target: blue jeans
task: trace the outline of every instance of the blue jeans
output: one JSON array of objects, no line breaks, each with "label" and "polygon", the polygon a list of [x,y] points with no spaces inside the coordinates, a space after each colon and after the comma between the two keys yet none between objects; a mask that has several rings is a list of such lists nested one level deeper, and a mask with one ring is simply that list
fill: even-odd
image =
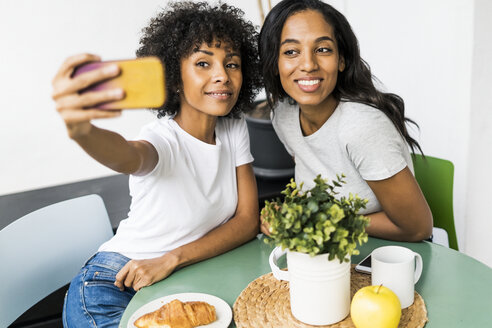
[{"label": "blue jeans", "polygon": [[78,274],[71,282],[65,299],[63,311],[63,324],[65,328],[82,328],[92,327],[97,328],[118,327],[121,318],[126,307],[135,293],[132,288],[126,288],[121,292],[114,284],[116,275],[119,271],[130,259],[120,254],[111,252],[101,252],[95,254],[92,258],[87,261]]}]

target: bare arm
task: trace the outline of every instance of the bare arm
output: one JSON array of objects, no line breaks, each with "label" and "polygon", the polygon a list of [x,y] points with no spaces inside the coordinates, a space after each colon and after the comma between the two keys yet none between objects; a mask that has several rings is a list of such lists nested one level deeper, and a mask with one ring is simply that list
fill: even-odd
[{"label": "bare arm", "polygon": [[[381,181],[366,181],[375,194],[383,209],[383,211],[378,212],[367,215],[371,220],[370,226],[366,229],[369,235],[381,238],[402,241],[420,241],[430,237],[432,230],[432,214],[418,184],[410,171],[407,167],[392,177]],[[262,221],[261,230],[265,235],[270,235],[268,223]]]},{"label": "bare arm", "polygon": [[255,237],[259,229],[258,204],[256,182],[251,164],[247,164],[236,168],[238,192],[238,203],[235,215],[226,223],[214,229],[198,240],[182,246],[158,258],[146,260],[133,260],[127,263],[116,276],[115,285],[121,289],[125,286],[132,287],[136,290],[152,284],[165,278],[176,269],[219,255],[238,246]]},{"label": "bare arm", "polygon": [[375,194],[383,209],[383,211],[368,215],[372,221],[367,229],[369,235],[382,238],[401,241],[419,241],[431,237],[433,221],[431,212],[417,182],[408,167],[407,167],[394,176],[384,180],[378,181],[366,181]]},{"label": "bare arm", "polygon": [[117,89],[79,94],[79,91],[93,84],[118,75],[120,70],[116,65],[103,68],[82,74],[74,78],[70,77],[77,66],[85,63],[100,60],[98,56],[87,54],[80,54],[68,58],[62,65],[53,80],[53,92],[52,97],[55,101],[57,110],[65,122],[69,136],[74,140],[92,157],[104,165],[118,172],[129,174],[141,175],[149,172],[157,165],[158,156],[156,150],[150,143],[143,141],[127,141],[120,135],[114,132],[98,128],[91,124],[91,119],[96,119],[117,117],[121,115],[121,111],[100,110],[94,107],[99,103],[121,99],[125,96],[123,90]]},{"label": "bare arm", "polygon": [[247,164],[236,168],[237,175],[238,195],[238,203],[235,215],[226,223],[211,231],[202,238],[193,243],[185,245],[172,252],[180,259],[179,268],[217,255],[221,254],[242,244],[254,238],[259,233],[259,215],[257,189],[256,182],[251,164]]},{"label": "bare arm", "polygon": [[102,164],[120,173],[138,175],[144,175],[152,171],[158,161],[158,154],[154,147],[147,141],[128,141],[118,134],[114,132],[96,127],[91,124],[90,133],[72,138],[92,157]]}]

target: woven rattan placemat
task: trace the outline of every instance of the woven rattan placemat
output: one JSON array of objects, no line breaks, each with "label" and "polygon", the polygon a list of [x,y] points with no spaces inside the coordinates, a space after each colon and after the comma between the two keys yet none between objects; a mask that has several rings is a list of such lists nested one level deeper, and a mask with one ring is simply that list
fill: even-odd
[{"label": "woven rattan placemat", "polygon": [[[322,326],[314,326],[305,324],[295,319],[290,310],[289,286],[287,281],[279,281],[272,276],[272,273],[268,273],[251,282],[241,293],[235,302],[233,307],[234,319],[238,328],[286,328],[290,327],[301,328],[317,327],[344,328],[355,327],[352,322],[350,315],[342,321],[332,325]],[[412,328],[423,328],[428,320],[427,316],[427,312],[424,301],[416,291],[414,304],[402,311],[399,327]],[[354,270],[354,265],[352,265],[351,274],[351,297],[361,288],[371,284],[371,280],[370,275],[359,273]]]}]

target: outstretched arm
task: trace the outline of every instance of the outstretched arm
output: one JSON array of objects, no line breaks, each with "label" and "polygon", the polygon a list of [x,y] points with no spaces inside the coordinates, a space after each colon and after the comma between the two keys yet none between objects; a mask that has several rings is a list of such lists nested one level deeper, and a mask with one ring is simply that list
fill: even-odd
[{"label": "outstretched arm", "polygon": [[79,65],[90,62],[100,61],[100,57],[89,54],[80,54],[68,58],[62,65],[53,80],[53,92],[52,97],[56,104],[56,108],[65,123],[70,138],[77,142],[89,155],[104,165],[120,173],[142,175],[151,171],[157,163],[158,157],[156,150],[151,144],[145,141],[127,141],[120,135],[114,132],[98,128],[91,124],[91,119],[97,119],[117,117],[121,115],[120,111],[99,110],[95,106],[100,103],[118,100],[124,98],[124,92],[120,89],[115,89],[103,91],[97,91],[80,94],[79,91],[95,83],[114,77],[119,74],[119,67],[115,64],[85,73],[72,78],[73,71]]},{"label": "outstretched arm", "polygon": [[371,221],[367,231],[369,235],[386,239],[402,241],[420,241],[429,238],[432,232],[432,227],[433,223],[432,214],[417,182],[408,167],[388,179],[377,181],[366,181],[375,194],[383,209],[383,211],[366,215],[370,217]]},{"label": "outstretched arm", "polygon": [[216,256],[234,248],[250,240],[256,236],[259,230],[259,223],[258,204],[256,182],[251,164],[246,164],[236,168],[238,195],[238,205],[234,216],[226,223],[212,230],[200,239],[180,247],[160,257],[146,260],[130,260],[119,272],[116,277],[115,285],[123,290],[124,286],[132,287],[136,290],[164,279],[176,269],[197,262]]}]

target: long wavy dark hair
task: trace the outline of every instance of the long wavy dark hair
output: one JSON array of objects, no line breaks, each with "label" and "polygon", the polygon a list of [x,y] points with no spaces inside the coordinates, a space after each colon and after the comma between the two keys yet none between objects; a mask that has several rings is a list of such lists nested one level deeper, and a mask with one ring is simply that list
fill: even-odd
[{"label": "long wavy dark hair", "polygon": [[138,57],[147,56],[157,56],[164,63],[166,71],[166,102],[162,107],[157,109],[158,117],[177,114],[180,107],[180,97],[177,91],[182,83],[180,61],[192,54],[194,49],[204,43],[210,44],[215,40],[222,41],[231,45],[234,50],[240,52],[243,83],[236,104],[227,116],[237,117],[239,112],[244,112],[252,108],[254,99],[261,85],[261,80],[257,46],[258,34],[254,26],[243,18],[244,12],[238,8],[221,3],[214,5],[202,2],[181,1],[183,2],[172,2],[161,12],[157,14],[143,30],[143,35],[140,40],[140,47],[136,53]]},{"label": "long wavy dark hair", "polygon": [[418,127],[414,121],[404,116],[404,100],[396,94],[382,92],[376,89],[373,82],[373,76],[367,63],[361,58],[358,41],[350,25],[344,15],[331,6],[321,1],[315,0],[284,0],[277,4],[268,14],[260,33],[259,45],[260,65],[262,71],[267,99],[272,109],[279,100],[287,99],[294,102],[282,87],[278,71],[278,62],[282,28],[287,18],[300,11],[313,10],[320,12],[328,23],[333,27],[340,57],[344,57],[345,69],[338,73],[338,79],[332,95],[339,101],[343,99],[372,106],[384,112],[405,139],[414,154],[416,149],[422,153],[421,147],[416,140],[409,135],[405,123],[411,123]]}]

